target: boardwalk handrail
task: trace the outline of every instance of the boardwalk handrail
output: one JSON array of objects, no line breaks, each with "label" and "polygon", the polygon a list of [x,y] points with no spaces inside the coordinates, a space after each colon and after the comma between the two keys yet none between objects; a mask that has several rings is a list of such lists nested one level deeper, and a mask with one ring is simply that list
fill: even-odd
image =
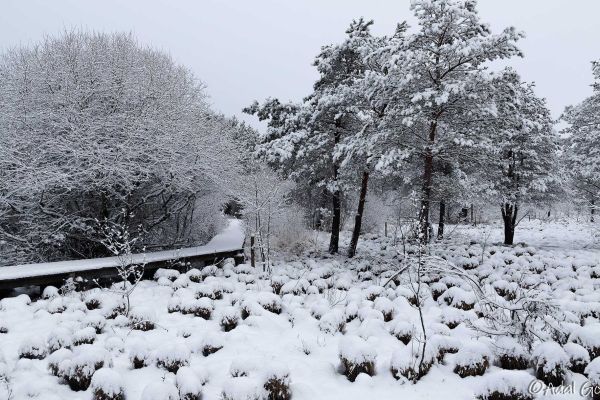
[{"label": "boardwalk handrail", "polygon": [[[38,285],[42,286],[56,283],[69,277],[80,276],[88,278],[96,278],[112,276],[116,275],[116,267],[121,265],[123,259],[116,256],[92,259],[60,261],[34,264],[28,264],[0,267],[0,290],[6,290],[29,285]],[[245,238],[241,221],[237,220],[229,220],[228,225],[224,230],[205,245],[194,247],[128,255],[128,264],[144,264],[147,270],[152,271],[165,266],[171,261],[188,261],[197,266],[202,263],[233,257],[239,261],[243,256],[243,250]]]}]

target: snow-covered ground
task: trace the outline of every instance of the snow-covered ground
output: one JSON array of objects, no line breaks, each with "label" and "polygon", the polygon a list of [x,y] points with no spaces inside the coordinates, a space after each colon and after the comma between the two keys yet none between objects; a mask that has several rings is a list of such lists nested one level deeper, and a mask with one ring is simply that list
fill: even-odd
[{"label": "snow-covered ground", "polygon": [[[409,245],[404,256],[402,244],[368,234],[360,243],[356,259],[299,257],[298,261],[279,262],[270,274],[231,262],[219,269],[213,266],[180,274],[171,270],[160,270],[153,281],[142,281],[132,294],[130,315],[125,318],[118,289],[60,294],[50,289],[45,292],[46,298],[33,302],[25,295],[0,301],[0,340],[0,392],[0,399],[92,399],[95,392],[117,396],[122,391],[128,400],[191,399],[201,392],[204,399],[240,400],[264,398],[275,384],[289,385],[293,399],[426,399],[467,400],[497,391],[526,394],[529,383],[535,380],[536,369],[554,371],[574,387],[575,394],[538,395],[534,398],[579,399],[578,390],[588,379],[582,373],[591,359],[600,355],[600,255],[591,226],[573,223],[522,222],[515,239],[526,245],[499,247],[500,226],[449,228],[450,239],[430,246],[434,258],[422,260],[433,265],[417,290],[422,303],[423,325],[416,304],[418,249]],[[431,365],[424,377],[412,384],[410,368],[419,365],[425,341],[424,364]],[[586,371],[591,381],[600,384],[600,363],[597,359]],[[534,335],[523,341],[517,332],[524,327]],[[407,265],[412,267],[394,278],[397,269]],[[501,321],[501,316],[514,315],[516,319]],[[351,371],[355,367],[373,375]]]}]

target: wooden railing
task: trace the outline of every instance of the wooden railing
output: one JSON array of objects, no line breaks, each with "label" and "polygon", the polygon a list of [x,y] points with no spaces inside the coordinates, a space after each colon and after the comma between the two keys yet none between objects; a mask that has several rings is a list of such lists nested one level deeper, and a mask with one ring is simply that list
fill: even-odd
[{"label": "wooden railing", "polygon": [[[40,291],[47,286],[61,286],[67,279],[71,278],[84,282],[91,282],[99,280],[106,280],[118,277],[117,267],[123,263],[124,258],[114,257],[107,257],[94,259],[62,261],[36,264],[28,264],[0,267],[0,298],[10,296],[14,289],[31,286],[40,286]],[[127,257],[127,264],[144,265],[144,278],[151,278],[156,270],[160,268],[176,268],[181,269],[200,268],[206,265],[216,264],[224,259],[233,258],[236,264],[244,262],[244,235],[241,221],[235,220],[230,220],[226,229],[205,245],[195,247],[131,255]]]}]

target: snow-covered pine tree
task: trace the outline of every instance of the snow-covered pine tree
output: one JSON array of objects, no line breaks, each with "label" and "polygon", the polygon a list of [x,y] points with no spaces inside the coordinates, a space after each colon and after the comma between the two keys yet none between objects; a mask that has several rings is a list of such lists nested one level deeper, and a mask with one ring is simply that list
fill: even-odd
[{"label": "snow-covered pine tree", "polygon": [[534,84],[523,83],[514,71],[507,69],[498,76],[494,83],[497,111],[497,119],[491,120],[487,130],[489,132],[486,156],[487,160],[482,165],[480,178],[489,182],[488,194],[490,198],[500,203],[504,227],[504,243],[508,245],[513,244],[519,209],[524,204],[548,201],[558,190],[559,177],[558,173],[558,137],[553,128],[553,122],[545,100],[536,96],[533,90]]},{"label": "snow-covered pine tree", "polygon": [[563,157],[567,173],[571,179],[571,184],[587,204],[590,210],[590,219],[593,223],[600,190],[600,62],[593,62],[593,72],[595,81],[593,85],[594,91],[592,95],[584,100],[578,105],[567,107],[561,118],[570,125],[562,131],[567,136],[565,149]]},{"label": "snow-covered pine tree", "polygon": [[486,66],[490,61],[508,58],[522,54],[514,43],[523,36],[512,27],[493,35],[487,24],[481,23],[474,0],[416,0],[410,5],[419,23],[419,30],[396,42],[397,49],[391,53],[389,79],[393,79],[397,94],[395,98],[399,125],[394,138],[387,137],[383,142],[395,141],[400,144],[399,148],[388,147],[379,164],[385,166],[397,164],[394,159],[419,159],[422,174],[420,178],[421,206],[419,221],[421,239],[427,241],[429,234],[429,217],[434,181],[434,167],[436,159],[451,144],[469,143],[463,136],[469,132],[469,127],[478,123],[480,115],[489,106],[488,95],[485,89],[487,80]]},{"label": "snow-covered pine tree", "polygon": [[[302,181],[312,186],[325,187],[331,199],[332,219],[329,252],[333,254],[339,252],[339,234],[341,227],[341,208],[343,194],[355,180],[356,170],[362,171],[363,153],[360,146],[355,146],[357,138],[364,131],[366,124],[360,117],[356,98],[357,89],[354,83],[364,74],[363,51],[361,47],[370,35],[368,29],[371,23],[360,20],[354,22],[348,30],[349,40],[343,45],[335,45],[323,46],[314,63],[320,75],[314,86],[314,91],[300,103],[282,103],[276,99],[268,99],[262,104],[255,102],[244,111],[268,123],[267,132],[260,137],[257,149],[258,154],[278,170],[282,171],[297,181]],[[362,199],[363,208],[368,176],[362,173],[364,189]],[[357,228],[360,233],[360,221]]]},{"label": "snow-covered pine tree", "polygon": [[389,99],[381,82],[374,82],[385,76],[385,64],[387,60],[384,54],[388,38],[372,36],[369,29],[373,22],[361,18],[352,22],[346,32],[347,36],[342,43],[324,46],[315,63],[322,77],[317,86],[332,93],[329,101],[344,109],[344,112],[354,116],[352,128],[337,147],[334,157],[349,174],[355,173],[360,176],[358,203],[354,219],[354,227],[348,251],[348,257],[354,257],[361,231],[369,180],[377,154],[373,147],[372,136],[386,128],[386,119]]}]

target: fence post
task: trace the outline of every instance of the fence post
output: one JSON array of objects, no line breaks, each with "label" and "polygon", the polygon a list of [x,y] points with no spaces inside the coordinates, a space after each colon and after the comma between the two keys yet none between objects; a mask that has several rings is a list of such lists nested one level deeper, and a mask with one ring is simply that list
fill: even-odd
[{"label": "fence post", "polygon": [[386,238],[388,235],[388,223],[389,222],[385,221],[384,226],[384,232]]},{"label": "fence post", "polygon": [[250,248],[251,264],[252,268],[255,268],[255,237],[253,233],[250,237]]}]

